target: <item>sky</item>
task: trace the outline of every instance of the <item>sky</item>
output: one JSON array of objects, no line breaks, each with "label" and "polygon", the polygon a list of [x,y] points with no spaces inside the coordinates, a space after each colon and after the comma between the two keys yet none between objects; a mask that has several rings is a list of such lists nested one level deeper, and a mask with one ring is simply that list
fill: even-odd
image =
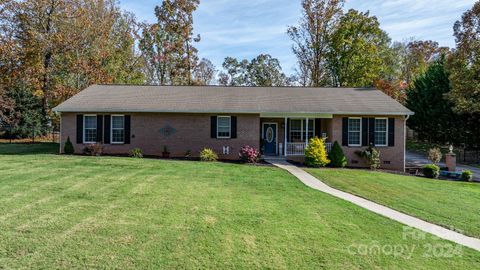
[{"label": "sky", "polygon": [[[202,39],[196,46],[199,51],[199,58],[209,58],[219,70],[225,57],[229,56],[241,59],[251,59],[260,54],[269,54],[279,59],[285,73],[292,74],[296,64],[296,59],[291,50],[292,42],[286,34],[288,26],[297,26],[301,16],[301,0],[201,0],[200,7],[194,12],[194,26],[195,34],[200,34]],[[473,6],[476,0],[347,0],[343,10],[352,8],[361,11],[368,11],[379,19],[381,28],[386,31],[394,41],[404,41],[412,38],[438,41],[441,46],[454,47],[453,24],[460,19],[462,14]],[[134,13],[139,21],[155,22],[154,7],[161,4],[162,0],[120,0],[121,9]]]}]

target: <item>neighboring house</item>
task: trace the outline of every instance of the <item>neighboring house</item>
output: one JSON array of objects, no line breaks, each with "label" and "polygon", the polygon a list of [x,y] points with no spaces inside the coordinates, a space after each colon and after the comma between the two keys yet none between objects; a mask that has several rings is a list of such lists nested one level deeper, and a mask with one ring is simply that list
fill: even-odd
[{"label": "neighboring house", "polygon": [[76,153],[81,153],[86,144],[102,143],[106,154],[127,154],[132,148],[141,148],[145,155],[160,156],[166,146],[173,157],[184,157],[189,153],[195,158],[204,147],[212,148],[223,159],[238,159],[238,153],[242,146],[248,145],[261,149],[264,155],[281,156],[294,160],[302,160],[309,137],[326,137],[328,152],[334,141],[338,141],[347,157],[349,166],[356,167],[366,167],[365,162],[354,153],[363,149],[372,144],[381,151],[381,167],[387,169],[404,170],[405,158],[405,121],[413,113],[393,99],[378,90],[370,89],[335,88],[187,86],[138,86],[116,85],[93,85],[56,107],[53,111],[61,113],[61,150],[68,136],[73,143]]}]

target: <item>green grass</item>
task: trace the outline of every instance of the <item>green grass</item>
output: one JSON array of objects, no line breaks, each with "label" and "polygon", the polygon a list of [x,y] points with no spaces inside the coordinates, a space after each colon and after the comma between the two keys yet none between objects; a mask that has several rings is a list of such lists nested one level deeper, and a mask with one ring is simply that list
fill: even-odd
[{"label": "green grass", "polygon": [[468,235],[480,238],[480,183],[457,182],[437,180],[379,172],[375,172],[360,170],[336,169],[311,169],[308,171],[332,187],[363,197],[403,212],[437,224],[445,227],[454,229]]},{"label": "green grass", "polygon": [[[312,269],[316,268],[343,269],[473,269],[480,264],[480,253],[463,247],[460,254],[449,258],[450,253],[433,253],[431,246],[448,250],[452,243],[428,236],[421,241],[404,236],[402,225],[346,202],[306,187],[286,172],[272,167],[230,164],[101,157],[60,156],[51,154],[39,154],[41,145],[0,145],[0,156],[0,269],[36,268],[43,269],[100,268],[116,269],[239,268]],[[370,247],[386,247],[382,253],[373,250],[365,255],[354,254],[363,245]],[[389,251],[394,246],[400,254],[392,255]],[[23,155],[11,155],[14,148]],[[38,154],[27,155],[28,150]]]}]

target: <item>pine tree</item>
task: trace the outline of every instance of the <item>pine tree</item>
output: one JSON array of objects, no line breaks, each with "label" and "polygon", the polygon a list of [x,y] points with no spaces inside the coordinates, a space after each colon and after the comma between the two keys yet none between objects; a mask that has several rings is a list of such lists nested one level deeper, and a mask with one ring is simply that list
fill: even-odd
[{"label": "pine tree", "polygon": [[335,141],[331,150],[328,156],[328,158],[331,162],[329,165],[332,167],[338,168],[342,168],[346,166],[347,164],[347,160],[344,154],[342,149],[338,143],[339,142]]}]

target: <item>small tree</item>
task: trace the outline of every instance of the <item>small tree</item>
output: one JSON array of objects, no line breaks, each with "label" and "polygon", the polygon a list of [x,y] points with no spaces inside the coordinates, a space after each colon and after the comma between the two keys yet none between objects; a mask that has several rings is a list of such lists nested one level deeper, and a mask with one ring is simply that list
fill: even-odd
[{"label": "small tree", "polygon": [[428,159],[434,164],[436,164],[440,162],[442,157],[442,154],[440,149],[438,148],[433,148],[429,150],[428,155]]},{"label": "small tree", "polygon": [[380,152],[376,149],[371,146],[369,147],[363,151],[359,151],[355,152],[357,155],[365,159],[369,165],[371,170],[377,170],[380,166]]},{"label": "small tree", "polygon": [[333,145],[332,149],[328,155],[328,159],[332,162],[329,165],[333,167],[340,168],[342,168],[346,166],[347,164],[347,160],[344,154],[342,149],[336,140]]},{"label": "small tree", "polygon": [[327,156],[324,139],[321,139],[317,137],[311,139],[310,140],[309,144],[305,150],[305,163],[307,166],[314,167],[323,167],[329,164],[331,162],[330,161]]},{"label": "small tree", "polygon": [[64,153],[68,155],[70,155],[74,154],[74,147],[71,141],[69,136],[68,135],[67,140],[64,146]]}]

